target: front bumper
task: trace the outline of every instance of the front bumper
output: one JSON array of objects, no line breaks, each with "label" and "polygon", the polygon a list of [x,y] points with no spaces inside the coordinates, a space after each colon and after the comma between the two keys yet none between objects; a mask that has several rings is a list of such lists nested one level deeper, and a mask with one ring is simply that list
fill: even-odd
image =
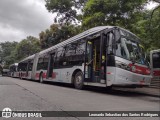
[{"label": "front bumper", "polygon": [[119,68],[116,67],[115,70],[116,68],[115,72],[116,72],[115,80],[113,84],[113,85],[128,86],[149,86],[151,82],[152,76],[150,75],[145,75],[134,73],[130,71],[129,71]]}]

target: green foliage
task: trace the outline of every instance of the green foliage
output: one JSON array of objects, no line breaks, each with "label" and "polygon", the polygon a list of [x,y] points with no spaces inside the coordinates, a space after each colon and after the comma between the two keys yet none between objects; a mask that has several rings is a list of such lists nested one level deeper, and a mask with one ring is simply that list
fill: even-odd
[{"label": "green foliage", "polygon": [[151,21],[151,24],[149,32],[150,33],[150,37],[151,45],[150,49],[160,49],[160,23],[159,25],[160,21],[160,7],[154,12],[153,17]]},{"label": "green foliage", "polygon": [[[112,2],[109,0],[88,0],[84,8],[84,12],[82,26],[83,24],[83,29],[88,29],[92,27],[104,25],[108,25],[119,26],[127,29],[134,33],[141,38],[142,43],[146,51],[149,53],[149,51],[155,49],[159,49],[160,47],[160,25],[158,24],[160,20],[160,14],[159,5],[157,8],[159,9],[154,10],[154,14],[152,15],[152,14],[153,10],[148,10],[147,12],[144,8],[144,5],[149,1],[155,1],[153,0],[139,0],[135,1],[131,0],[112,0]],[[152,16],[152,20],[151,17],[151,15]]]},{"label": "green foliage", "polygon": [[16,56],[16,60],[18,61],[22,59],[38,52],[41,50],[40,45],[40,43],[38,39],[34,37],[30,36],[20,42],[16,47],[14,55]]},{"label": "green foliage", "polygon": [[65,23],[67,24],[72,22],[74,21],[75,23],[77,19],[80,19],[79,14],[82,14],[80,13],[79,13],[75,10],[78,9],[83,9],[81,8],[85,5],[83,4],[88,0],[44,0],[46,1],[46,5],[45,5],[48,11],[54,13],[58,14],[57,15],[55,19],[55,22],[57,22],[61,24],[61,23]]},{"label": "green foliage", "polygon": [[[158,0],[139,0],[135,1],[131,0],[82,0],[46,0],[46,8],[47,8],[49,12],[55,13],[57,14],[56,18],[55,18],[58,23],[64,23],[68,24],[73,23],[72,21],[76,20],[76,19],[82,22],[82,25],[79,31],[88,29],[97,26],[106,25],[119,26],[127,29],[134,33],[142,39],[142,43],[146,50],[147,51],[160,48],[159,39],[159,22],[160,14],[159,16],[159,11],[157,8],[154,12],[154,10],[145,11],[144,7],[147,3],[152,1],[159,3],[160,3]],[[58,32],[56,32],[57,36],[62,36],[60,37],[52,37],[55,38],[51,40],[47,38],[46,38],[42,44],[46,44],[53,45],[59,42],[64,40],[63,36],[60,35],[64,32],[62,31]],[[45,32],[41,32],[47,36]],[[77,10],[79,10],[82,12],[77,12]],[[46,46],[46,48],[48,47],[50,46]]]},{"label": "green foliage", "polygon": [[141,38],[141,41],[147,53],[148,51],[148,54],[151,50],[160,49],[160,25],[158,24],[160,20],[160,8],[158,9],[157,9],[154,13],[152,17],[152,20],[151,18],[151,14],[152,10],[148,11],[145,11],[138,14],[134,14],[136,15],[134,17],[136,18],[135,22],[130,25],[131,27],[130,31],[131,30],[134,33]]},{"label": "green foliage", "polygon": [[7,68],[9,64],[10,64],[14,63],[15,57],[13,55],[14,52],[17,44],[19,43],[16,42],[6,42],[4,43],[0,43],[0,64],[6,65],[3,67]]},{"label": "green foliage", "polygon": [[136,1],[130,0],[112,0],[112,2],[109,0],[88,0],[88,1],[85,6],[84,9],[83,21],[83,25],[86,29],[97,26],[102,25],[107,25],[122,26],[126,28],[129,28],[130,26],[131,25],[127,23],[134,21],[133,14],[134,14],[142,10],[143,7],[146,0],[140,0]]},{"label": "green foliage", "polygon": [[80,31],[79,27],[77,25],[77,27],[73,25],[65,26],[60,26],[56,24],[54,24],[50,26],[50,29],[45,30],[47,31],[42,31],[39,35],[41,46],[42,49],[44,49],[52,46],[58,44],[58,43],[63,41],[79,33]]},{"label": "green foliage", "polygon": [[[160,23],[159,25],[160,17],[160,5],[153,10],[145,10],[144,7],[145,4],[150,1],[154,1],[160,4],[159,0],[138,0],[136,1],[130,0],[76,0],[45,0],[47,10],[57,15],[54,20],[59,24],[54,24],[44,31],[39,34],[39,39],[30,36],[23,40],[19,43],[14,42],[10,42],[0,43],[0,64],[5,64],[5,67],[8,67],[9,65],[37,52],[38,52],[42,49],[45,49],[52,46],[57,44],[87,29],[97,26],[104,25],[108,25],[119,26],[127,29],[134,33],[141,38],[142,43],[146,51],[149,53],[150,50],[156,49],[160,49]],[[83,24],[79,26],[72,25],[74,21],[76,24],[78,20]]]},{"label": "green foliage", "polygon": [[18,62],[22,59],[26,57],[28,57],[28,56],[40,51],[41,50],[40,45],[39,39],[38,39],[34,37],[30,36],[28,37],[20,42],[21,43],[14,42],[10,42],[0,43],[0,64],[2,64],[4,68],[8,68],[9,66],[10,65],[16,62]]}]

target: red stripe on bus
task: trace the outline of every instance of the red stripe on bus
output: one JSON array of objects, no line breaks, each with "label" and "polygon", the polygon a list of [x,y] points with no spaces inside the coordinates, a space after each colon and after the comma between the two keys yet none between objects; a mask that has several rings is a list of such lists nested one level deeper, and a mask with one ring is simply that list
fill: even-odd
[{"label": "red stripe on bus", "polygon": [[26,73],[22,73],[22,77],[26,77]]},{"label": "red stripe on bus", "polygon": [[54,72],[52,74],[52,78],[55,79],[57,74],[58,73]]},{"label": "red stripe on bus", "polygon": [[[150,75],[151,73],[149,68],[140,66],[133,64],[129,64],[130,68],[131,66],[131,71],[137,73],[145,75]],[[134,70],[133,68],[134,66]]]},{"label": "red stripe on bus", "polygon": [[36,78],[39,78],[39,73],[36,73]]},{"label": "red stripe on bus", "polygon": [[154,76],[160,76],[160,70],[154,70],[153,73]]},{"label": "red stripe on bus", "polygon": [[45,73],[43,73],[43,78],[46,78],[47,74]]}]

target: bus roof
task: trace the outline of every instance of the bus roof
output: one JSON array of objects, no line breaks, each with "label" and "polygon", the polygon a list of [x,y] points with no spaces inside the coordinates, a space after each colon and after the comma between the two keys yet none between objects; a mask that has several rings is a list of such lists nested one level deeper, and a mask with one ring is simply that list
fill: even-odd
[{"label": "bus roof", "polygon": [[79,34],[64,41],[58,44],[51,47],[40,52],[39,55],[41,55],[48,52],[52,51],[52,50],[57,48],[61,46],[69,43],[74,41],[79,40],[88,36],[94,34],[103,30],[115,27],[116,26],[97,26],[99,27],[95,27],[83,32]]},{"label": "bus roof", "polygon": [[35,54],[32,55],[28,57],[27,57],[19,62],[20,63],[30,59],[34,59]]},{"label": "bus roof", "polygon": [[10,67],[13,66],[18,66],[18,63],[13,63],[15,64],[11,64]]},{"label": "bus roof", "polygon": [[[136,35],[127,30],[120,27],[114,26],[97,26],[99,27],[95,27],[85,31],[81,33],[66,40],[60,43],[58,43],[58,44],[44,50],[40,52],[39,53],[40,56],[53,50],[59,47],[64,45],[75,41],[78,40],[82,39],[86,37],[102,31],[108,29],[115,28],[119,28],[127,32],[128,32],[139,39]],[[34,59],[35,54],[33,55],[32,55],[26,58],[19,62],[23,62],[30,59]]]}]

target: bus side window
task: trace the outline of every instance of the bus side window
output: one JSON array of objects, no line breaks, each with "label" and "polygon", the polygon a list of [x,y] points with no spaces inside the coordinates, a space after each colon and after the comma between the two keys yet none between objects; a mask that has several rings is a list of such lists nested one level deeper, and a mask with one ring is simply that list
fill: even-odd
[{"label": "bus side window", "polygon": [[32,71],[33,64],[33,60],[29,62],[28,71]]},{"label": "bus side window", "polygon": [[64,64],[63,63],[65,60],[64,55],[64,51],[65,47],[60,47],[59,49],[58,47],[56,54],[55,53],[54,66],[55,68],[59,68],[63,67]]},{"label": "bus side window", "polygon": [[22,71],[27,71],[27,67],[28,61],[24,61],[26,62],[22,63]]},{"label": "bus side window", "polygon": [[39,70],[43,68],[43,58],[39,58],[37,68],[37,70]]},{"label": "bus side window", "polygon": [[113,48],[114,38],[114,34],[111,32],[110,32],[107,37],[108,39],[108,43],[107,41],[108,45],[107,44],[108,47],[108,54],[113,54]]},{"label": "bus side window", "polygon": [[76,48],[78,44],[77,42],[73,42],[73,43],[67,45],[66,48],[65,52],[65,56],[71,56],[75,55],[76,52]]},{"label": "bus side window", "polygon": [[85,46],[86,44],[84,40],[80,40],[79,42],[78,40],[78,44],[76,50],[76,55],[84,55],[85,53]]},{"label": "bus side window", "polygon": [[43,62],[43,70],[47,70],[48,69],[48,65],[49,57],[47,54],[45,57],[44,55]]},{"label": "bus side window", "polygon": [[65,53],[65,62],[67,62],[63,65],[72,66],[76,63],[75,62],[76,57],[75,59],[76,55],[76,50],[78,43],[79,42],[74,42],[72,43],[71,43],[66,46]]},{"label": "bus side window", "polygon": [[86,41],[82,39],[80,40],[79,40],[70,44],[67,45],[65,53],[65,56],[67,60],[66,62],[68,66],[73,66],[82,64],[84,60],[85,54],[84,56],[85,52],[85,49]]}]

